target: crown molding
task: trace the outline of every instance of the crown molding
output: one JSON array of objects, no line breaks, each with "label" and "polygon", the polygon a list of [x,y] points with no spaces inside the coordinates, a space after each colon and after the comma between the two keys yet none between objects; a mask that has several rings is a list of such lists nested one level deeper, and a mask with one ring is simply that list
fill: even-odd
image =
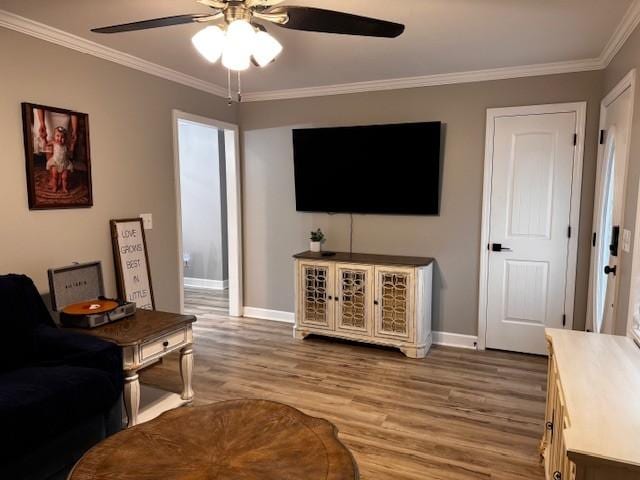
[{"label": "crown molding", "polygon": [[393,79],[352,83],[324,86],[247,93],[243,94],[243,102],[249,102],[301,98],[389,90],[445,85],[527,77],[600,70],[607,68],[610,63],[640,23],[640,0],[634,0],[623,17],[598,58],[561,62],[452,73]]},{"label": "crown molding", "polygon": [[105,46],[89,40],[27,18],[0,9],[0,26],[83,53],[88,54],[106,60],[193,88],[225,98],[227,94],[226,89],[220,86],[177,71],[142,59],[138,57]]},{"label": "crown molding", "polygon": [[422,76],[350,83],[333,85],[248,93],[243,93],[243,102],[251,102],[300,98],[392,90],[487,81],[528,77],[598,70],[602,69],[600,59],[581,60],[501,68]]},{"label": "crown molding", "polygon": [[[461,72],[381,80],[257,92],[248,92],[243,94],[243,102],[250,102],[301,98],[436,86],[529,77],[599,70],[605,69],[610,63],[640,23],[640,0],[634,0],[598,58]],[[221,97],[226,98],[228,93],[224,87],[165,67],[32,20],[0,9],[0,26],[131,68]]]},{"label": "crown molding", "polygon": [[636,28],[640,22],[640,0],[634,0],[630,6],[600,55],[600,60],[602,65],[602,69],[607,68],[615,56],[620,50]]}]

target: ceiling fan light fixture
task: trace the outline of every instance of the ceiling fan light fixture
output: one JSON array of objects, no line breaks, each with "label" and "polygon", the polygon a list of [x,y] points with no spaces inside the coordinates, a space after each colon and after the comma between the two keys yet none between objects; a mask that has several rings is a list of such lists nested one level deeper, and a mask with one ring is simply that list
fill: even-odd
[{"label": "ceiling fan light fixture", "polygon": [[231,70],[238,71],[242,71],[248,69],[250,65],[252,51],[255,43],[256,33],[253,26],[246,20],[240,19],[232,22],[228,25],[226,35],[226,40],[222,56],[222,62],[225,67]]},{"label": "ceiling fan light fixture", "polygon": [[192,43],[198,52],[209,62],[214,63],[218,61],[222,54],[225,47],[225,32],[217,26],[208,26],[194,35],[192,38]]},{"label": "ceiling fan light fixture", "polygon": [[275,38],[265,31],[258,31],[255,36],[253,51],[252,53],[254,58],[260,67],[264,67],[269,64],[282,52],[283,48],[282,44]]}]

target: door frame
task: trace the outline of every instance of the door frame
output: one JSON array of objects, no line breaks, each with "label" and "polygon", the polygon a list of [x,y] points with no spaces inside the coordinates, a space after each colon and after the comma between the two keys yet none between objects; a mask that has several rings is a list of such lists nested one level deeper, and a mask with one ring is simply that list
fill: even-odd
[{"label": "door frame", "polygon": [[[600,109],[599,132],[605,130],[608,108],[626,91],[630,89],[632,98],[629,113],[629,138],[624,155],[624,169],[622,198],[626,200],[627,186],[628,166],[630,153],[635,99],[636,69],[631,69],[605,97],[601,102]],[[603,177],[603,168],[605,159],[607,142],[598,142],[598,148],[596,168],[596,180],[594,196],[594,207],[592,225],[592,233],[599,233],[599,216],[596,207],[600,202]],[[587,308],[587,317],[585,321],[585,328],[593,330],[593,297],[594,265],[596,250],[595,246],[591,242],[590,263],[588,285]],[[624,229],[625,209],[622,207],[622,216],[620,220],[620,226]],[[614,297],[616,305],[619,297],[620,284],[618,283]],[[614,330],[616,325],[616,317],[613,321]]]},{"label": "door frame", "polygon": [[573,232],[569,241],[567,264],[567,273],[565,291],[565,311],[567,318],[567,327],[572,328],[573,322],[578,242],[579,233],[582,174],[584,152],[587,102],[568,103],[498,108],[487,108],[482,209],[482,219],[480,253],[479,293],[478,312],[478,350],[486,349],[487,314],[488,294],[488,276],[489,252],[487,247],[490,239],[490,225],[495,127],[495,120],[500,117],[551,114],[564,113],[576,113],[576,125],[577,143],[574,151],[573,174],[573,179],[571,187],[570,224]]},{"label": "door frame", "polygon": [[176,204],[176,221],[178,236],[178,252],[179,307],[182,314],[184,310],[184,277],[182,217],[178,122],[181,120],[211,126],[224,131],[225,143],[226,186],[227,194],[228,267],[229,281],[229,316],[239,317],[243,315],[242,221],[241,198],[241,173],[239,134],[239,126],[234,124],[189,113],[174,109],[172,113],[174,172],[174,180]]}]

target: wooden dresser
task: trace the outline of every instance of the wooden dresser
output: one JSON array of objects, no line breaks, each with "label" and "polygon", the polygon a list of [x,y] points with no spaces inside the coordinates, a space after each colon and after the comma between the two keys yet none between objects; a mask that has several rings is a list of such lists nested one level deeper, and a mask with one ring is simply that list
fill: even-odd
[{"label": "wooden dresser", "polygon": [[542,441],[547,479],[560,480],[640,480],[640,349],[631,338],[555,329],[546,329],[549,352],[549,365],[545,432]]},{"label": "wooden dresser", "polygon": [[305,252],[295,256],[296,314],[294,336],[300,340],[310,334],[316,334],[396,347],[409,357],[416,358],[425,357],[432,343],[431,320],[433,258],[337,253],[332,256],[324,256],[320,253]]}]

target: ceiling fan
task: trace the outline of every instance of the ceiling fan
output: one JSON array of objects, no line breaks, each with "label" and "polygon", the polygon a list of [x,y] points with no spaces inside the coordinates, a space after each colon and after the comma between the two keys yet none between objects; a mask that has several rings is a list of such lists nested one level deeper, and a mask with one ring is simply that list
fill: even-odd
[{"label": "ceiling fan", "polygon": [[402,24],[319,8],[295,6],[281,6],[284,0],[197,0],[197,2],[213,9],[212,13],[178,15],[92,29],[91,32],[108,34],[134,31],[192,23],[206,23],[222,21],[221,26],[209,26],[197,33],[192,40],[195,47],[209,62],[216,62],[221,56],[223,65],[228,69],[239,72],[248,68],[252,64],[263,67],[274,61],[283,48],[277,40],[266,32],[266,28],[260,22],[268,22],[287,29],[318,32],[389,38],[394,38],[402,34],[405,28]]}]

